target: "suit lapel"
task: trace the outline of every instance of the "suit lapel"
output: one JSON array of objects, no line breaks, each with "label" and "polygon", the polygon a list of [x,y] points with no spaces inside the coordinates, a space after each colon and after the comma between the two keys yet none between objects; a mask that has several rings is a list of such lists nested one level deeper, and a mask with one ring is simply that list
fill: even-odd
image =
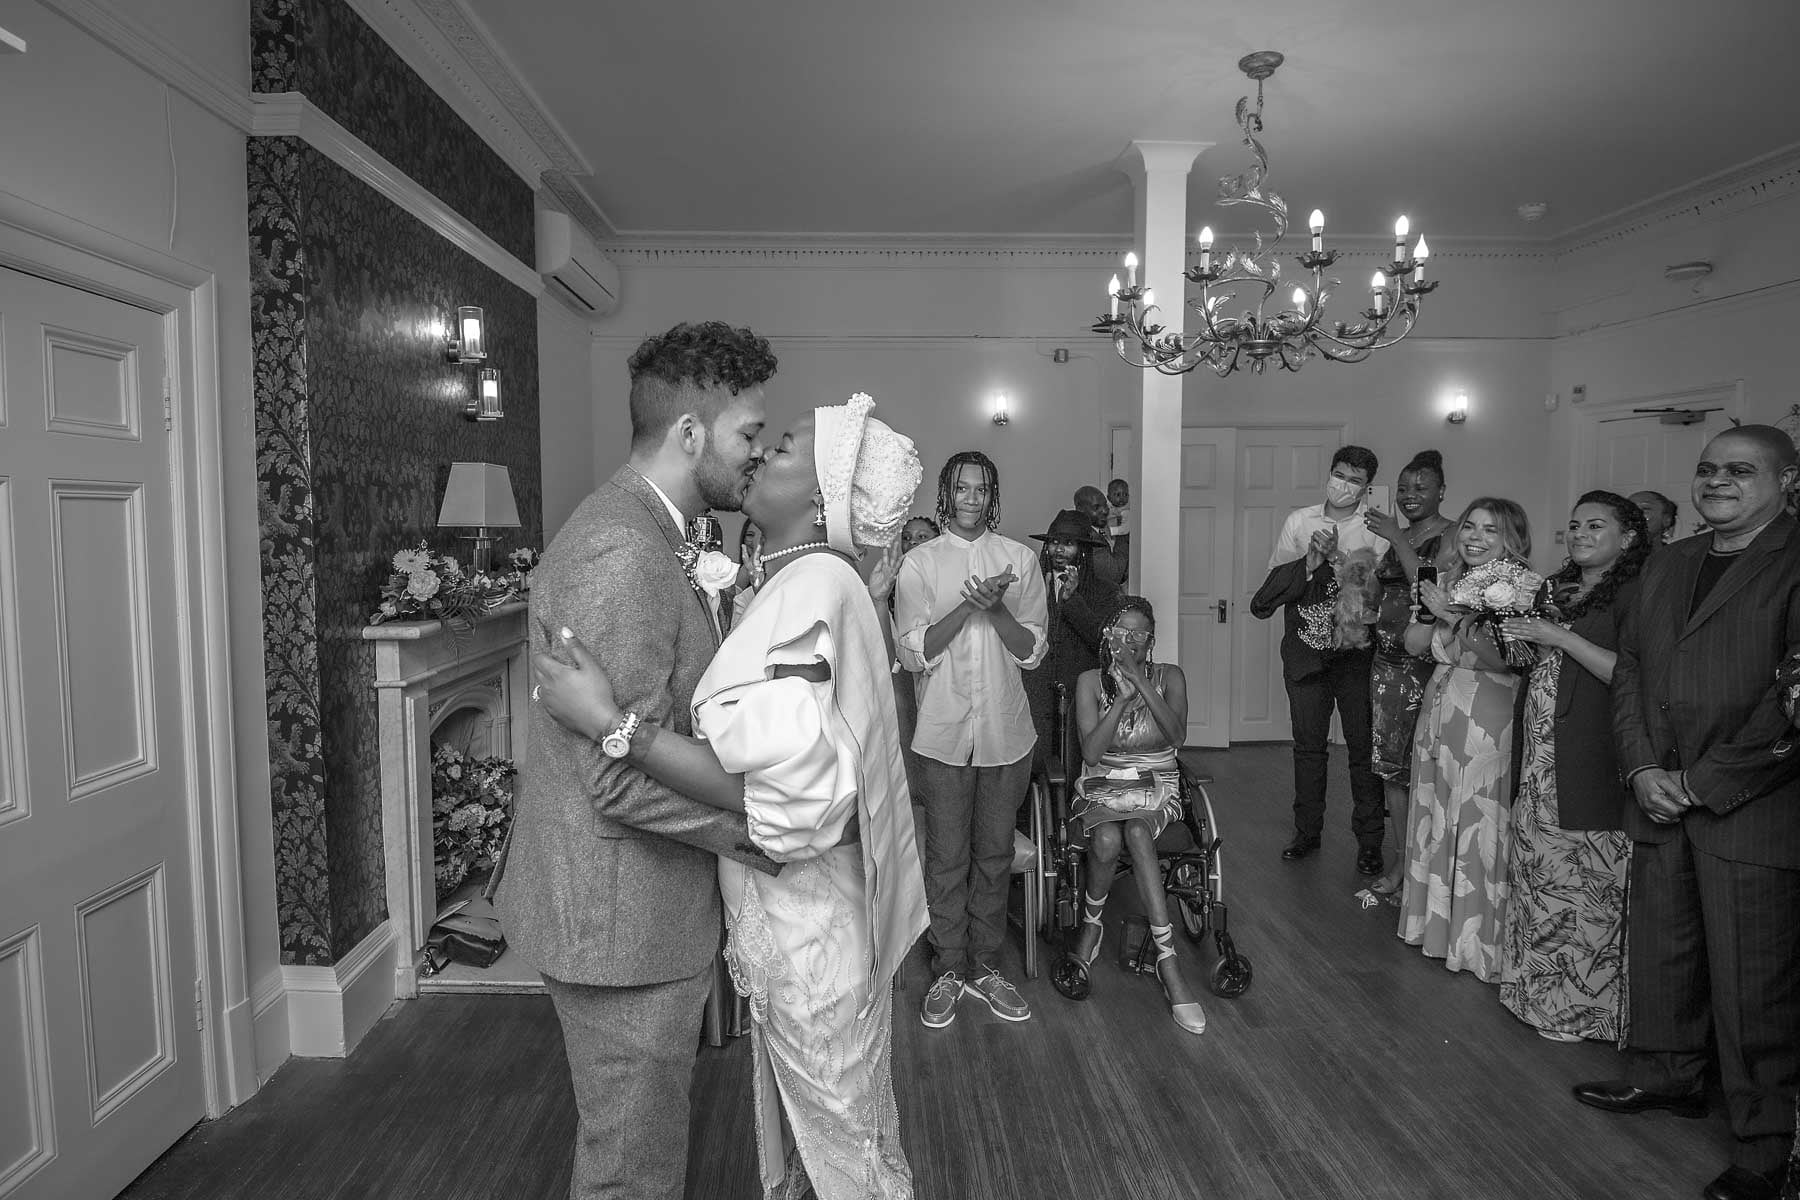
[{"label": "suit lapel", "polygon": [[[1701,605],[1685,625],[1682,638],[1689,636],[1721,609],[1731,598],[1766,568],[1786,542],[1795,521],[1784,513],[1776,518],[1730,565]],[[1686,574],[1686,596],[1691,604],[1693,586],[1709,540],[1697,539],[1703,541],[1700,553],[1690,559],[1690,569]]]},{"label": "suit lapel", "polygon": [[[620,468],[613,477],[612,483],[635,498],[648,512],[679,562],[687,544],[684,530],[678,530],[662,498],[639,472],[628,465]],[[702,594],[690,584],[687,590],[699,606],[716,649],[722,639],[719,623]]]}]

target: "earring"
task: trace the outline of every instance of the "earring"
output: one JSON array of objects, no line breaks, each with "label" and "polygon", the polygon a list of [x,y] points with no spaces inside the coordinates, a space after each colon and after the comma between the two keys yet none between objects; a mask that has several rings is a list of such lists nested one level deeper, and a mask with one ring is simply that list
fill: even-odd
[{"label": "earring", "polygon": [[824,500],[822,496],[814,496],[815,511],[814,526],[823,528],[827,523]]}]

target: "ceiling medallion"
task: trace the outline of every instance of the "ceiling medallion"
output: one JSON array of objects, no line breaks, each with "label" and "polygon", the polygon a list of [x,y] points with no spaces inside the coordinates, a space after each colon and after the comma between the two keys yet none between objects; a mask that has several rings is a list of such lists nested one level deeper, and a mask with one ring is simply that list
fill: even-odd
[{"label": "ceiling medallion", "polygon": [[1291,289],[1288,306],[1271,311],[1282,273],[1274,248],[1287,230],[1287,202],[1264,185],[1269,158],[1257,135],[1263,131],[1263,83],[1284,60],[1278,51],[1257,51],[1240,59],[1239,68],[1257,84],[1255,108],[1245,96],[1236,103],[1235,119],[1256,162],[1244,173],[1220,178],[1218,204],[1257,207],[1271,216],[1276,230],[1266,244],[1258,231],[1253,253],[1233,247],[1214,262],[1212,229],[1204,227],[1199,233],[1200,264],[1183,272],[1186,281],[1200,286],[1200,296],[1187,302],[1199,319],[1198,329],[1172,333],[1157,323],[1154,290],[1137,285],[1137,255],[1127,254],[1124,286],[1115,275],[1108,283],[1110,310],[1092,329],[1110,338],[1123,361],[1169,375],[1186,374],[1204,365],[1223,377],[1246,365],[1259,375],[1271,361],[1292,372],[1316,354],[1337,362],[1357,362],[1404,339],[1416,323],[1422,297],[1438,286],[1423,279],[1429,249],[1422,235],[1409,255],[1407,217],[1397,220],[1392,263],[1377,269],[1370,282],[1370,304],[1354,321],[1326,322],[1324,311],[1332,289],[1340,281],[1322,276],[1338,256],[1323,246],[1324,213],[1312,211],[1310,252],[1295,259],[1312,278]]}]

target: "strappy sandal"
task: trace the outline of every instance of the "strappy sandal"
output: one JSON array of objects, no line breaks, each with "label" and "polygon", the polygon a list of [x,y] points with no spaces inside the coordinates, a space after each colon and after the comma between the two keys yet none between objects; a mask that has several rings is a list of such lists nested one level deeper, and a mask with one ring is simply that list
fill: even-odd
[{"label": "strappy sandal", "polygon": [[1171,1017],[1184,1031],[1197,1035],[1205,1033],[1207,1023],[1203,1007],[1198,1001],[1175,1002],[1162,972],[1162,966],[1167,961],[1173,970],[1176,957],[1172,942],[1173,925],[1149,926],[1149,931],[1158,951],[1156,963],[1156,975],[1170,1009]]},{"label": "strappy sandal", "polygon": [[1082,926],[1093,926],[1100,929],[1090,953],[1084,958],[1071,951],[1064,954],[1051,973],[1052,986],[1064,997],[1073,1001],[1085,1001],[1092,992],[1089,970],[1098,957],[1104,937],[1104,925],[1101,918],[1106,902],[1105,896],[1097,899],[1083,891]]}]

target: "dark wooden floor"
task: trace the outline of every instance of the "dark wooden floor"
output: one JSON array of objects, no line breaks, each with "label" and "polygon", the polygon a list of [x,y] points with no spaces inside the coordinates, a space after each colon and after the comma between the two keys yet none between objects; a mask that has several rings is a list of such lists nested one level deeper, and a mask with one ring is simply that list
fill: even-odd
[{"label": "dark wooden floor", "polygon": [[[924,1030],[914,1013],[927,979],[921,952],[906,964],[896,1004],[895,1063],[904,1136],[922,1200],[1037,1200],[1041,1197],[1228,1198],[1543,1200],[1694,1196],[1727,1160],[1724,1118],[1614,1117],[1575,1104],[1570,1083],[1616,1074],[1616,1056],[1607,1046],[1545,1042],[1499,1007],[1492,987],[1447,971],[1394,938],[1394,909],[1359,910],[1339,751],[1324,854],[1293,866],[1277,858],[1290,830],[1287,749],[1252,746],[1205,757],[1226,848],[1226,887],[1241,948],[1255,960],[1255,986],[1236,1002],[1207,997],[1209,1031],[1196,1039],[1172,1025],[1153,982],[1116,969],[1117,927],[1112,928],[1089,1003],[1066,1003],[1042,979],[1022,985],[1036,1016],[1016,1026],[967,1007],[948,1030]],[[291,1060],[249,1104],[194,1131],[123,1194],[129,1199],[556,1198],[566,1195],[573,1116],[558,1026],[543,997],[432,997],[398,1007],[347,1060]],[[696,1200],[754,1199],[746,1043],[699,1053],[689,1195]],[[1197,983],[1211,958],[1183,947]]]}]

